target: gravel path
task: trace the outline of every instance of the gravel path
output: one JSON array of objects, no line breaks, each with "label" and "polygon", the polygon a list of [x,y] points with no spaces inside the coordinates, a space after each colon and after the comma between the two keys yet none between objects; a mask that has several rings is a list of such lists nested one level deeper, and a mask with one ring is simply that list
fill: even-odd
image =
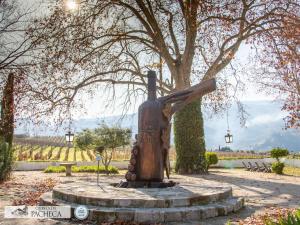
[{"label": "gravel path", "polygon": [[[215,218],[204,221],[186,223],[190,225],[224,225],[228,220],[235,221],[245,218],[253,214],[262,213],[272,207],[300,207],[300,177],[296,177],[245,171],[237,169],[212,169],[209,175],[202,176],[194,175],[186,176],[176,175],[172,175],[172,180],[178,182],[183,181],[192,183],[196,181],[207,180],[220,182],[232,186],[234,195],[244,197],[247,206],[237,214],[232,214],[228,216],[224,217]],[[33,172],[14,172],[12,180],[0,185],[0,225],[11,225],[16,224],[25,225],[33,224],[50,225],[80,224],[80,223],[49,220],[51,219],[37,221],[30,219],[4,219],[3,214],[4,206],[12,204],[14,200],[23,199],[27,192],[34,191],[35,184],[49,178],[55,179],[57,183],[64,182],[69,180],[96,181],[96,174],[76,174],[72,177],[65,177],[64,174],[46,174],[42,172],[35,171]],[[102,175],[100,179],[101,182],[117,182],[121,179],[123,179],[123,175],[115,175],[109,177]]]}]

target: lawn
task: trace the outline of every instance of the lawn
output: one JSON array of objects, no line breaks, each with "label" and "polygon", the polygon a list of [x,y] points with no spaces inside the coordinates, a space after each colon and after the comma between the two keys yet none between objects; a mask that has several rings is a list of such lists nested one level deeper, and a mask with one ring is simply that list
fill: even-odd
[{"label": "lawn", "polygon": [[295,167],[291,167],[285,166],[287,167],[284,167],[283,173],[287,175],[298,176],[300,176],[300,168]]}]

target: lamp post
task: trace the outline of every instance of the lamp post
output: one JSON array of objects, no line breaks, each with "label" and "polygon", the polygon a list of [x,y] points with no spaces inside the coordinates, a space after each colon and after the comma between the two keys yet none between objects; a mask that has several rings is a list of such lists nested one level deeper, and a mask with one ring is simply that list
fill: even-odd
[{"label": "lamp post", "polygon": [[225,142],[228,143],[232,143],[233,141],[233,135],[230,134],[230,130],[227,130],[227,134],[225,136]]},{"label": "lamp post", "polygon": [[233,142],[233,137],[230,133],[229,124],[228,109],[227,107],[226,118],[227,116],[227,134],[225,136],[225,141],[228,145],[229,144]]},{"label": "lamp post", "polygon": [[69,132],[65,134],[65,139],[68,144],[69,142],[69,144],[73,142],[74,138],[74,134],[70,131],[67,131]]},{"label": "lamp post", "polygon": [[104,192],[104,190],[99,184],[99,171],[101,156],[102,151],[103,153],[104,147],[105,146],[98,146],[98,148],[97,146],[95,150],[97,153],[96,157],[97,165],[97,184]]},{"label": "lamp post", "polygon": [[69,132],[65,134],[65,139],[68,145],[68,148],[70,148],[74,140],[74,133],[71,132],[71,131],[67,131]]}]

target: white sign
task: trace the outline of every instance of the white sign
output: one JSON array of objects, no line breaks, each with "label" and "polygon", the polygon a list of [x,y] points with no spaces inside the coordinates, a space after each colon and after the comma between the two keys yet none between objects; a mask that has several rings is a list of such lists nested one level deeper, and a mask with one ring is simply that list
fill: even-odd
[{"label": "white sign", "polygon": [[101,156],[97,155],[96,157],[96,161],[100,161],[101,160]]},{"label": "white sign", "polygon": [[88,208],[85,206],[81,205],[81,206],[76,207],[74,211],[74,214],[76,218],[80,220],[84,220],[88,217],[89,213]]},{"label": "white sign", "polygon": [[19,206],[5,206],[4,214],[4,218],[35,218],[39,219],[50,218],[71,218],[71,207],[69,206],[29,206],[21,205]]}]

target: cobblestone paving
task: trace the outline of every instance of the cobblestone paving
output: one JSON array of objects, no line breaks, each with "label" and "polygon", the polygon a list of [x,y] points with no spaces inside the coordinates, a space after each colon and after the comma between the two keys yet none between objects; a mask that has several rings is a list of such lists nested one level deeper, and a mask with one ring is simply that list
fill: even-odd
[{"label": "cobblestone paving", "polygon": [[[240,218],[244,218],[252,214],[262,212],[270,207],[278,206],[289,207],[299,207],[300,201],[300,177],[284,176],[239,170],[235,169],[213,169],[209,175],[199,176],[195,175],[191,176],[172,175],[172,180],[176,182],[188,183],[192,184],[201,182],[204,184],[208,181],[216,182],[231,186],[233,190],[233,195],[239,197],[245,197],[246,208],[236,214],[232,214],[228,216],[210,219],[204,221],[194,222],[186,222],[186,225],[223,225],[229,220],[236,221]],[[11,205],[14,199],[22,198],[25,192],[30,190],[33,183],[47,178],[51,178],[55,179],[59,182],[64,183],[70,181],[92,181],[96,182],[96,174],[76,174],[72,177],[65,177],[64,174],[45,174],[41,172],[14,172],[12,181],[0,185],[0,225],[12,225],[16,224],[25,225],[30,224],[53,225],[79,224],[81,223],[70,221],[38,220],[40,221],[29,219],[4,219],[3,214],[4,206]],[[116,174],[116,176],[101,176],[100,182],[117,182],[124,177]],[[172,223],[169,225],[176,225],[179,223]]]}]

